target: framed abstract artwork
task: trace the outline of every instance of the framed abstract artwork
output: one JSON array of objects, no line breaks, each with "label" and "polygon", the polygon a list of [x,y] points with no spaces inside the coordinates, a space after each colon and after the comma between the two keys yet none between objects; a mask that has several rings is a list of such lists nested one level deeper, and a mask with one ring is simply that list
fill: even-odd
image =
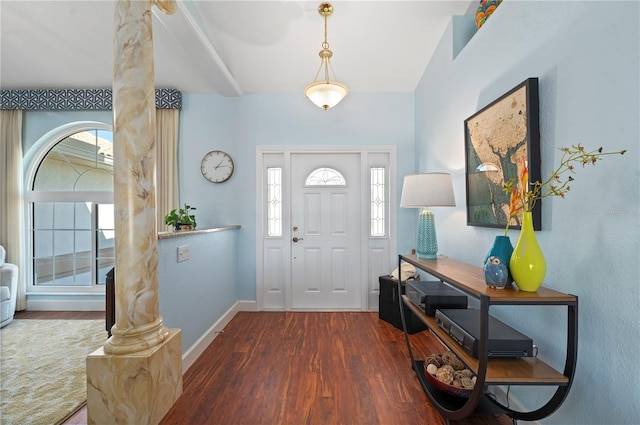
[{"label": "framed abstract artwork", "polygon": [[[540,147],[538,78],[529,78],[464,121],[465,131],[466,181],[467,224],[473,226],[495,227],[506,228],[509,217],[510,194],[503,191],[504,184],[512,178],[518,178],[522,170],[522,158],[526,161],[529,173],[529,182],[540,181]],[[532,212],[534,229],[541,230],[541,202],[537,202]],[[522,211],[518,216],[511,218],[508,224],[510,228],[520,228],[522,221]]]}]

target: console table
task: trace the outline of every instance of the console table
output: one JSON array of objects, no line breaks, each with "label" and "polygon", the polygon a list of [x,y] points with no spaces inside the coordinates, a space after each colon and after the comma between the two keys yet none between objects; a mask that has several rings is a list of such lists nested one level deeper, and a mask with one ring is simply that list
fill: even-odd
[{"label": "console table", "polygon": [[[405,295],[400,298],[400,308],[405,338],[412,366],[425,393],[444,418],[448,420],[460,420],[480,410],[509,415],[514,420],[536,421],[552,414],[564,401],[573,381],[577,361],[578,297],[542,287],[536,292],[523,292],[512,286],[502,289],[491,288],[486,285],[482,268],[444,257],[431,260],[418,259],[415,255],[399,255],[399,268],[404,261],[438,278],[447,284],[480,301],[480,324],[479,355],[477,359],[470,355],[436,323],[435,318],[428,316]],[[508,305],[529,306],[544,305],[565,308],[567,313],[567,333],[565,365],[562,373],[535,357],[509,358],[489,358],[487,348],[489,310],[492,305]],[[435,388],[425,377],[424,360],[415,359],[407,330],[402,306],[404,302],[427,326],[429,330],[465,363],[477,376],[474,389],[469,399],[451,396]],[[488,385],[557,386],[556,391],[545,404],[535,410],[524,412],[515,410],[486,395]]]}]

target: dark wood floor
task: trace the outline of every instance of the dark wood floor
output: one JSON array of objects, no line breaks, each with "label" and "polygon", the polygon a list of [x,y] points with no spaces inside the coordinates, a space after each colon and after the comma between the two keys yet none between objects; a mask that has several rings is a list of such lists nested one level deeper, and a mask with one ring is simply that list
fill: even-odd
[{"label": "dark wood floor", "polygon": [[[166,415],[160,425],[277,424],[354,424],[422,424],[437,425],[445,423],[424,394],[410,366],[403,333],[391,325],[378,319],[377,313],[341,312],[337,313],[267,312],[240,312],[184,375],[184,391],[182,396]],[[417,356],[442,352],[444,347],[425,331],[411,336]],[[24,312],[15,316],[22,319],[73,318],[78,319],[103,318],[89,312],[58,313]],[[508,417],[475,416],[452,424],[483,425],[511,425]],[[87,425],[86,408],[66,421],[64,425]]]},{"label": "dark wood floor", "polygon": [[[444,424],[442,418],[430,405],[410,367],[402,332],[378,318],[377,313],[240,312],[185,374],[183,395],[164,418],[160,425],[277,424]],[[425,332],[411,337],[419,355],[442,352],[443,348],[434,338]],[[477,417],[460,423],[473,424],[510,424],[509,418]]]}]

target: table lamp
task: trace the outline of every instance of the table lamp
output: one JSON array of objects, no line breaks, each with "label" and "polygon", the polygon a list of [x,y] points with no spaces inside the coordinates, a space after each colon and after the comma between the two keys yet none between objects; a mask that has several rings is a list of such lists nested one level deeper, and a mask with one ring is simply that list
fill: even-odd
[{"label": "table lamp", "polygon": [[405,208],[423,208],[420,213],[418,222],[417,245],[416,244],[417,257],[421,259],[436,259],[438,250],[434,215],[427,207],[448,206],[455,206],[455,202],[451,176],[449,173],[421,173],[404,176],[400,207]]}]

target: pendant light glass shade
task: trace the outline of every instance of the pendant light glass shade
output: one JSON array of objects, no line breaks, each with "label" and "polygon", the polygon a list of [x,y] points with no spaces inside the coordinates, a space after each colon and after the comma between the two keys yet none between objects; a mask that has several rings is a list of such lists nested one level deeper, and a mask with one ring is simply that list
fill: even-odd
[{"label": "pendant light glass shade", "polygon": [[[318,12],[324,19],[324,26],[325,32],[324,41],[322,45],[323,49],[318,53],[321,58],[321,63],[313,82],[305,87],[304,91],[306,96],[316,105],[326,110],[338,104],[348,93],[348,88],[343,84],[336,81],[335,75],[330,60],[333,54],[329,47],[327,40],[327,17],[333,13],[333,6],[329,3],[322,3],[318,8]],[[318,76],[323,73],[324,79],[318,80]]]},{"label": "pendant light glass shade", "polygon": [[305,95],[316,105],[326,110],[336,105],[348,94],[348,90],[346,86],[340,83],[333,81],[319,81],[309,84],[305,89]]}]

